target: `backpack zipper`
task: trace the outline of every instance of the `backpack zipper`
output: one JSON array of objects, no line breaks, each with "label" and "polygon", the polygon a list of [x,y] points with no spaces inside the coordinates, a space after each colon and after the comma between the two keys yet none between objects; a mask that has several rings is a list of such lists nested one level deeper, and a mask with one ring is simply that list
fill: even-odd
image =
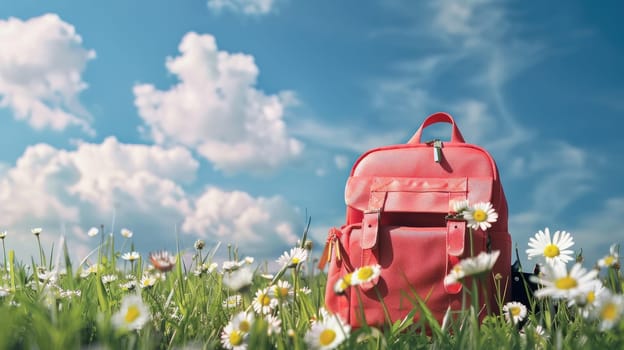
[{"label": "backpack zipper", "polygon": [[427,145],[433,147],[433,158],[436,163],[440,163],[442,159],[442,141],[439,139],[434,139],[434,140],[426,142]]}]

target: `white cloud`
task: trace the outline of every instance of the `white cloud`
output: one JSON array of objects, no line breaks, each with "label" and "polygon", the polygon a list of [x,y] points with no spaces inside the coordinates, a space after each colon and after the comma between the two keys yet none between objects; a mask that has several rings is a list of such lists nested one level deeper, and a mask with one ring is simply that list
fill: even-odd
[{"label": "white cloud", "polygon": [[226,172],[246,171],[256,173],[268,172],[301,154],[303,147],[302,143],[290,137],[284,119],[285,108],[294,101],[292,93],[287,91],[276,95],[268,95],[255,88],[256,81],[259,71],[251,55],[218,51],[214,36],[189,33],[184,36],[179,46],[180,56],[167,59],[167,69],[178,77],[181,82],[166,91],[160,91],[150,84],[135,85],[134,89],[135,101],[139,114],[146,124],[144,129],[158,144],[177,143],[195,149],[201,155],[213,163],[215,167]]},{"label": "white cloud", "polygon": [[247,15],[264,15],[270,13],[277,2],[273,0],[208,0],[207,5],[212,10],[219,12],[224,10],[228,10],[237,13],[241,13]]},{"label": "white cloud", "polygon": [[337,169],[342,170],[342,169],[346,169],[349,165],[349,158],[344,155],[338,155],[334,156],[334,163]]},{"label": "white cloud", "polygon": [[88,61],[95,57],[95,51],[83,48],[81,38],[76,32],[73,26],[63,21],[56,14],[47,14],[24,21],[16,18],[0,21],[0,41],[2,45],[0,52],[0,107],[10,108],[17,119],[25,120],[35,129],[49,128],[60,131],[70,126],[78,126],[91,135],[95,133],[90,126],[90,115],[79,102],[78,96],[87,86],[81,76]]},{"label": "white cloud", "polygon": [[[263,254],[256,257],[272,259],[286,247],[296,241],[300,230],[298,210],[289,205],[280,195],[268,198],[252,196],[242,191],[227,192],[211,187],[197,195],[186,191],[181,184],[190,184],[195,178],[199,165],[186,148],[122,144],[111,136],[99,144],[81,143],[72,151],[60,150],[45,144],[29,146],[13,167],[9,168],[0,179],[0,201],[6,205],[0,206],[1,229],[7,229],[12,233],[28,232],[33,227],[43,227],[45,233],[41,238],[48,247],[57,240],[60,233],[64,232],[73,254],[84,254],[98,243],[88,239],[85,232],[91,227],[104,224],[106,234],[113,229],[117,235],[123,226],[134,231],[134,240],[139,250],[171,249],[179,238],[182,248],[190,248],[197,237],[202,237],[213,243],[220,241],[238,246],[250,254]],[[19,253],[36,254],[33,237],[29,234],[12,234],[7,239],[8,246]],[[176,226],[182,234],[176,238]],[[22,260],[29,257],[18,254]]]},{"label": "white cloud", "polygon": [[256,254],[262,256],[278,252],[289,245],[294,245],[299,237],[299,225],[294,224],[301,219],[297,209],[293,207],[281,196],[255,198],[244,192],[237,191],[227,192],[214,187],[209,187],[194,202],[194,210],[183,222],[182,229],[186,232],[196,234],[202,237],[209,237],[237,247],[248,254]]}]

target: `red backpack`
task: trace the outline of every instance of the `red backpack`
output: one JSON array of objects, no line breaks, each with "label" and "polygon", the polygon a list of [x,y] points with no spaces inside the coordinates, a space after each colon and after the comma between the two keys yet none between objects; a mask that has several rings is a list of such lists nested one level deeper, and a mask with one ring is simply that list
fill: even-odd
[{"label": "red backpack", "polygon": [[[407,144],[380,147],[366,152],[354,164],[345,188],[346,222],[340,229],[331,229],[319,268],[329,262],[325,303],[328,310],[339,315],[352,326],[358,327],[365,323],[378,326],[403,319],[418,306],[417,299],[423,300],[435,318],[441,322],[448,309],[457,310],[462,307],[462,284],[444,284],[444,278],[460,260],[473,254],[498,250],[500,254],[486,283],[489,299],[480,301],[482,306],[489,304],[488,310],[497,311],[495,274],[502,298],[510,297],[508,291],[511,261],[511,242],[507,221],[507,204],[495,162],[485,150],[465,142],[452,117],[445,113],[435,113],[427,118]],[[471,203],[490,202],[498,214],[498,219],[488,230],[475,229],[472,234],[473,249],[469,249],[470,237],[464,220],[447,220],[452,201],[467,200]],[[381,276],[374,282],[353,287],[345,285],[343,290],[336,290],[346,275],[363,266],[375,266],[381,269]],[[450,141],[421,142],[421,136],[424,128],[439,122],[451,123],[452,132]],[[486,308],[478,311],[484,316]],[[421,316],[416,311],[415,321]]]}]

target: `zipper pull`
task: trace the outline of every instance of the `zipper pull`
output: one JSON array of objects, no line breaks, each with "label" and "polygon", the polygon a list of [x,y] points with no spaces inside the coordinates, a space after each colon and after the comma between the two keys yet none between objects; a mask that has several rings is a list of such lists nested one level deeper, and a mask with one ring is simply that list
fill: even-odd
[{"label": "zipper pull", "polygon": [[442,141],[438,139],[434,139],[436,140],[433,140],[433,152],[434,150],[433,156],[434,160],[436,163],[440,163],[442,159]]}]

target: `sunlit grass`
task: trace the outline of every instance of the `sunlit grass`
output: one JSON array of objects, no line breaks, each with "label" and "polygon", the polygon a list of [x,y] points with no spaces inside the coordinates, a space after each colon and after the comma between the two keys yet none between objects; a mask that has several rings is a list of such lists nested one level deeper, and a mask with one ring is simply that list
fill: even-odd
[{"label": "sunlit grass", "polygon": [[[182,251],[156,252],[150,256],[133,255],[135,248],[127,234],[116,238],[122,241],[115,243],[112,236],[92,234],[97,249],[83,261],[72,262],[63,242],[56,252],[45,252],[39,244],[39,235],[46,235],[45,231],[35,230],[32,241],[39,249],[38,256],[21,260],[10,248],[10,235],[2,231],[3,257],[0,272],[0,349],[79,349],[83,348],[140,349],[213,349],[217,348],[254,349],[307,349],[311,348],[406,349],[532,349],[536,348],[571,349],[581,348],[624,349],[624,302],[622,298],[623,285],[618,252],[615,245],[595,267],[604,287],[574,301],[547,296],[532,301],[523,312],[518,305],[509,305],[480,322],[475,308],[467,305],[465,310],[449,312],[443,324],[438,324],[419,297],[412,298],[414,309],[406,318],[379,328],[365,326],[354,330],[323,308],[326,276],[315,268],[309,244],[302,244],[276,258],[282,269],[273,272],[265,270],[266,263],[247,256],[238,256],[236,249],[229,247],[229,261],[218,263],[212,260],[218,247],[208,247],[200,240],[191,247],[180,247],[194,253],[190,259],[183,259]],[[378,275],[372,266],[361,282]],[[418,321],[413,321],[414,314],[419,314]],[[308,242],[304,233],[302,242]]]}]

